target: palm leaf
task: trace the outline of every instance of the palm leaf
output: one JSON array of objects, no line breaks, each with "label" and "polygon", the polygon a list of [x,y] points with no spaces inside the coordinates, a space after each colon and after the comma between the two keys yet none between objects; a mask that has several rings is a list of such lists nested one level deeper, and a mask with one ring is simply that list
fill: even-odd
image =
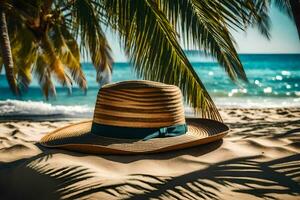
[{"label": "palm leaf", "polygon": [[[225,69],[232,80],[237,80],[238,77],[246,81],[246,76],[239,58],[232,41],[233,40],[226,26],[225,20],[217,3],[213,5],[211,5],[213,1],[199,1],[193,0],[189,1],[179,0],[174,1],[164,1],[166,5],[162,8],[169,10],[169,17],[173,23],[178,24],[180,20],[181,29],[180,32],[186,44],[193,44],[198,49],[203,50],[206,55],[210,55],[216,58]],[[174,14],[180,13],[180,18]]]},{"label": "palm leaf", "polygon": [[55,86],[54,85],[51,77],[51,73],[49,67],[47,67],[48,63],[43,55],[39,55],[37,58],[37,60],[33,68],[33,71],[42,89],[42,91],[46,98],[48,100],[50,96],[55,96],[56,94]]},{"label": "palm leaf", "polygon": [[3,63],[2,58],[0,53],[0,74],[1,74],[3,66]]},{"label": "palm leaf", "polygon": [[126,52],[139,76],[151,80],[178,85],[182,91],[186,101],[203,117],[222,120],[215,106],[201,81],[194,70],[184,53],[177,40],[175,31],[162,11],[161,11],[156,3],[150,0],[136,1],[128,0],[126,1],[114,0],[112,1],[106,1],[106,9],[112,24],[117,24],[118,31],[121,33],[121,39],[124,44]]},{"label": "palm leaf", "polygon": [[13,8],[11,13],[10,14],[19,20],[23,21],[27,20],[34,21],[34,19],[38,19],[40,14],[42,3],[43,5],[43,1],[39,0],[33,0],[29,1],[23,0],[11,0]]},{"label": "palm leaf", "polygon": [[[14,54],[13,58],[14,58],[15,67],[17,68],[17,79],[19,86],[23,91],[27,91],[32,79],[31,72],[32,66],[36,60],[36,51],[32,50],[34,51],[28,52],[29,56],[25,59],[24,60],[17,56],[19,54]],[[26,60],[26,62],[24,61]]]},{"label": "palm leaf", "polygon": [[16,73],[17,75],[17,80],[20,87],[23,91],[28,89],[29,85],[31,82],[31,70],[32,66],[36,60],[37,51],[37,47],[35,43],[34,42],[34,38],[31,32],[26,28],[24,26],[20,21],[15,19],[16,18],[10,18],[10,34],[12,50]]},{"label": "palm leaf", "polygon": [[298,31],[299,39],[300,37],[300,4],[299,0],[290,0],[290,1],[292,12],[293,17]]},{"label": "palm leaf", "polygon": [[66,28],[64,26],[60,27],[58,25],[54,25],[53,29],[54,29],[53,33],[51,36],[51,38],[55,47],[56,51],[57,54],[60,59],[65,67],[69,70],[72,77],[79,86],[81,88],[85,91],[87,90],[87,85],[85,77],[81,67],[80,60],[80,54],[79,49],[77,43]]},{"label": "palm leaf", "polygon": [[60,59],[57,55],[54,47],[50,37],[48,35],[44,35],[40,42],[41,42],[42,52],[40,52],[44,55],[45,59],[43,60],[47,61],[47,65],[49,69],[47,71],[54,74],[59,83],[68,88],[69,93],[71,93],[72,89],[72,81],[68,74],[65,72],[64,67],[61,60]]},{"label": "palm leaf", "polygon": [[50,68],[52,73],[54,74],[57,79],[62,85],[67,87],[70,94],[72,91],[72,81],[68,74],[65,71],[64,67],[60,58],[56,57],[53,62],[52,61],[49,67]]},{"label": "palm leaf", "polygon": [[[290,17],[292,18],[293,16],[291,5],[291,1],[289,0],[274,0],[274,4],[277,5],[275,6],[285,13]],[[293,1],[295,0],[291,0]]]},{"label": "palm leaf", "polygon": [[258,29],[261,33],[263,35],[268,39],[270,39],[270,35],[269,31],[270,27],[270,20],[269,13],[270,5],[269,0],[260,0],[255,2],[255,9],[257,13],[257,16],[259,16],[259,18],[255,18],[255,19],[252,24],[252,26],[258,28]]},{"label": "palm leaf", "polygon": [[259,24],[262,32],[269,38],[269,27],[265,18],[262,19],[257,12],[254,2],[236,0],[235,1],[221,0],[217,2],[208,0],[162,0],[160,5],[163,11],[167,13],[168,18],[177,29],[180,34],[182,40],[187,48],[194,48],[202,50],[207,55],[212,56],[217,59],[219,63],[223,66],[231,79],[235,81],[239,78],[247,82],[247,77],[235,48],[234,40],[229,31],[228,27],[234,30],[240,30],[244,31],[249,25]]},{"label": "palm leaf", "polygon": [[73,5],[72,15],[73,27],[76,37],[80,37],[82,47],[86,47],[83,50],[83,55],[88,55],[90,56],[94,66],[97,71],[97,81],[100,82],[101,80],[101,72],[105,71],[108,67],[112,71],[112,63],[111,50],[106,39],[99,22],[99,18],[102,18],[98,14],[97,10],[94,5],[91,1],[85,0],[76,0]]}]

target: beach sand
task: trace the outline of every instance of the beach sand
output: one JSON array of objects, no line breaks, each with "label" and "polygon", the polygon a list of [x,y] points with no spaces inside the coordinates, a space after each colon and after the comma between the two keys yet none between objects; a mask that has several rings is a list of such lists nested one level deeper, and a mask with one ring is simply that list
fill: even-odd
[{"label": "beach sand", "polygon": [[8,121],[0,123],[0,199],[131,199],[244,199],[255,199],[259,198],[272,199],[300,199],[300,108],[291,108],[279,109],[221,109],[221,113],[226,124],[230,126],[231,132],[221,141],[193,148],[157,154],[129,156],[107,155],[92,155],[55,149],[47,149],[35,144],[43,135],[55,129],[78,121],[58,121],[54,122],[44,121],[40,122],[20,121]]}]

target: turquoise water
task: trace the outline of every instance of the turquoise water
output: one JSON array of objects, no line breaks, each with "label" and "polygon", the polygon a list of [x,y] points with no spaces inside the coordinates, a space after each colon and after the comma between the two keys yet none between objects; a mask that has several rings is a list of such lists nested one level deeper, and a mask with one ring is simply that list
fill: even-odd
[{"label": "turquoise water", "polygon": [[[240,56],[249,80],[248,84],[243,83],[235,84],[230,80],[224,71],[224,69],[220,67],[216,61],[193,52],[187,52],[188,57],[199,76],[205,85],[218,106],[241,107],[267,107],[290,106],[300,106],[300,54],[241,54]],[[51,99],[47,102],[42,95],[41,91],[36,81],[33,82],[28,92],[22,96],[22,98],[15,101],[8,88],[3,71],[0,77],[0,115],[4,113],[17,113],[22,114],[21,108],[24,110],[24,106],[30,108],[35,105],[39,109],[44,106],[50,107],[41,113],[51,113],[54,105],[54,113],[61,112],[69,106],[76,106],[77,110],[83,109],[83,112],[91,112],[94,105],[99,86],[95,80],[96,73],[93,67],[90,63],[83,63],[83,69],[87,79],[89,88],[87,94],[85,94],[75,86],[72,95],[68,95],[67,89],[57,86],[57,97]],[[115,63],[113,69],[112,82],[125,80],[138,79],[129,63]],[[17,109],[21,104],[23,107]],[[58,107],[62,110],[57,111]],[[12,111],[8,112],[9,108]]]}]

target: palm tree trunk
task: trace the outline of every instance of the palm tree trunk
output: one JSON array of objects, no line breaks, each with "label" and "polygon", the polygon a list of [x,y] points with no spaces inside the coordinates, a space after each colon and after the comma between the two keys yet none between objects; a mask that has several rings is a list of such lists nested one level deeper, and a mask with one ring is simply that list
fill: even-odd
[{"label": "palm tree trunk", "polygon": [[300,0],[290,0],[290,2],[292,10],[293,15],[295,22],[298,32],[298,34],[300,39]]},{"label": "palm tree trunk", "polygon": [[3,62],[5,69],[6,77],[11,90],[15,95],[19,95],[19,91],[18,89],[16,80],[14,74],[14,65],[12,57],[10,42],[8,32],[6,20],[6,16],[4,11],[2,10],[0,10],[0,44],[2,55]]}]

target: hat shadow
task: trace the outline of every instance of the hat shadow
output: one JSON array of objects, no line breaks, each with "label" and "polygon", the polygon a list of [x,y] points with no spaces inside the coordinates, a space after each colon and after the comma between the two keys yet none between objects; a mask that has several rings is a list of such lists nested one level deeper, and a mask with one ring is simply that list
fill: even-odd
[{"label": "hat shadow", "polygon": [[133,162],[144,159],[152,160],[165,160],[174,158],[185,155],[189,155],[191,156],[198,157],[204,155],[217,149],[223,144],[223,140],[219,140],[214,142],[206,144],[188,148],[175,150],[171,151],[155,153],[142,154],[124,155],[102,155],[101,157],[108,160],[116,162],[124,163],[128,163]]},{"label": "hat shadow", "polygon": [[147,159],[164,160],[166,159],[175,158],[179,156],[186,155],[197,157],[204,155],[217,149],[223,144],[223,139],[212,142],[194,147],[190,147],[182,149],[168,151],[155,153],[132,154],[98,154],[86,153],[79,151],[74,151],[56,148],[49,148],[45,147],[38,143],[35,144],[39,149],[43,151],[44,154],[50,154],[61,153],[73,156],[80,157],[86,156],[89,155],[100,156],[105,159],[116,162],[123,163],[127,163],[134,162],[138,160]]}]

